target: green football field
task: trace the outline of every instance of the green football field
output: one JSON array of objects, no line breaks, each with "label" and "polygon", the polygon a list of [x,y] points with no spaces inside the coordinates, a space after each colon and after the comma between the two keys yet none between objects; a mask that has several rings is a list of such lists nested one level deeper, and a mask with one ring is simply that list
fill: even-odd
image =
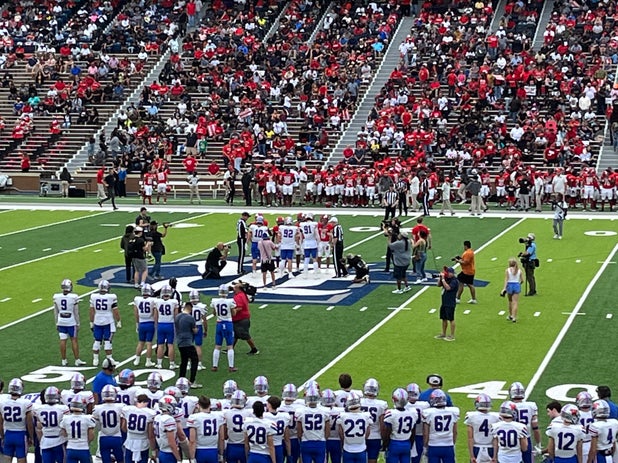
[{"label": "green football field", "polygon": [[[251,358],[244,343],[239,344],[236,357],[239,371],[233,375],[241,388],[251,392],[253,377],[266,374],[275,395],[287,381],[300,385],[314,377],[322,387],[337,388],[337,376],[348,371],[359,389],[366,378],[375,377],[381,384],[381,397],[389,401],[391,390],[415,381],[424,389],[426,375],[437,372],[445,379],[445,387],[463,412],[473,409],[473,398],[480,392],[490,393],[496,407],[513,380],[527,384],[530,398],[538,402],[541,424],[546,423],[545,404],[551,400],[572,400],[579,390],[605,384],[618,389],[618,376],[609,365],[618,343],[613,335],[615,299],[613,288],[617,279],[618,224],[613,217],[572,217],[566,222],[564,240],[553,240],[550,215],[511,216],[494,212],[481,219],[463,216],[425,219],[433,235],[433,252],[429,253],[427,269],[434,270],[451,263],[450,258],[461,253],[463,240],[470,239],[476,252],[477,279],[483,284],[477,290],[478,305],[466,305],[470,293],[465,292],[457,309],[456,342],[433,339],[440,329],[438,314],[441,293],[435,285],[415,285],[413,291],[400,295],[391,294],[395,283],[383,270],[386,242],[379,228],[382,213],[380,209],[335,211],[345,229],[346,252],[361,254],[372,270],[370,285],[353,285],[350,280],[334,280],[328,273],[315,281],[280,281],[276,292],[259,290],[252,308],[252,332],[261,353]],[[124,327],[114,337],[114,358],[124,367],[132,367],[136,340],[131,302],[138,292],[124,282],[123,257],[118,243],[126,225],[133,222],[140,208],[137,204],[115,212],[80,205],[34,204],[15,204],[0,200],[0,372],[4,380],[19,376],[25,381],[28,392],[39,391],[51,383],[65,388],[73,371],[81,371],[90,379],[99,371],[93,367],[61,367],[50,299],[64,278],[73,279],[75,292],[82,296],[81,316],[87,323],[89,294],[95,289],[97,278],[109,275],[113,292],[117,293]],[[235,242],[235,225],[242,209],[150,207],[153,219],[174,224],[164,241],[167,249],[163,271],[166,277],[176,276],[189,286],[203,289],[202,301],[209,304],[213,291],[199,276],[198,265],[217,241]],[[508,259],[524,249],[517,238],[536,232],[540,267],[537,271],[538,296],[521,298],[518,323],[506,322],[507,301],[499,296]],[[207,396],[219,397],[223,382],[230,377],[225,367],[216,372],[202,371],[197,374]],[[87,327],[80,331],[81,359],[91,362],[92,336]],[[295,215],[298,211],[268,210],[262,210],[272,225],[276,216]],[[204,340],[204,364],[210,365],[213,339]],[[462,458],[466,454],[465,433],[460,433],[458,452]],[[141,367],[135,371],[142,382],[151,370]],[[406,226],[412,227],[417,217],[403,217]],[[163,370],[170,385],[175,372]],[[223,355],[219,366],[228,366]]]}]

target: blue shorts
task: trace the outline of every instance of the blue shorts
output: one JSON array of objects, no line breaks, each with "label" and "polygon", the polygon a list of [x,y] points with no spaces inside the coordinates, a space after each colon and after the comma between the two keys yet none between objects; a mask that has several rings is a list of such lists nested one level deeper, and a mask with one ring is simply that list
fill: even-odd
[{"label": "blue shorts", "polygon": [[274,446],[276,462],[274,463],[284,463],[284,453],[283,444],[279,445]]},{"label": "blue shorts", "polygon": [[391,440],[385,455],[385,459],[386,463],[410,463],[411,446],[411,442],[408,440]]},{"label": "blue shorts", "polygon": [[423,451],[423,438],[422,434],[420,435],[415,435],[414,439],[414,443],[417,455],[411,459],[411,463],[419,463],[421,459]]},{"label": "blue shorts", "polygon": [[301,457],[302,463],[324,463],[326,455],[326,441],[301,441]]},{"label": "blue shorts", "polygon": [[27,452],[27,431],[15,431],[7,430],[4,437],[2,453],[7,457],[12,458],[26,458]]},{"label": "blue shorts", "polygon": [[93,330],[93,335],[95,340],[101,342],[99,341],[108,340],[108,342],[111,338],[111,324],[107,324],[109,325],[94,325]]},{"label": "blue shorts", "polygon": [[75,326],[57,326],[57,330],[59,334],[64,334],[68,336],[70,338],[74,338],[75,336]]},{"label": "blue shorts", "polygon": [[493,459],[494,451],[492,446],[488,447],[484,447],[482,448],[474,445],[473,450],[473,454],[476,459],[481,451],[481,449],[484,453],[486,450],[486,453],[489,457]]},{"label": "blue shorts", "polygon": [[341,463],[342,455],[342,445],[340,439],[330,439],[326,441],[326,446],[327,454],[331,463]]},{"label": "blue shorts", "polygon": [[203,325],[196,325],[197,329],[197,333],[194,336],[194,344],[197,346],[202,346],[203,344],[203,337],[204,339],[203,333],[204,333],[203,329]]},{"label": "blue shorts", "polygon": [[598,451],[596,455],[596,462],[599,463],[608,463],[610,460],[607,459],[612,455],[606,455],[606,451]]},{"label": "blue shorts", "polygon": [[294,250],[292,249],[284,249],[286,250],[281,250],[281,256],[280,256],[282,260],[292,260],[294,257]]},{"label": "blue shorts", "polygon": [[215,449],[201,449],[197,448],[196,451],[196,463],[218,463],[218,449],[214,448]]},{"label": "blue shorts", "polygon": [[138,326],[138,340],[141,342],[152,342],[154,338],[155,331],[155,327],[154,322],[141,322]]},{"label": "blue shorts", "polygon": [[367,461],[367,453],[366,451],[358,452],[349,452],[344,450],[343,453],[343,463],[366,463]]},{"label": "blue shorts", "polygon": [[167,452],[159,451],[159,463],[176,463],[176,459],[172,452]]},{"label": "blue shorts", "polygon": [[317,248],[308,248],[310,249],[305,248],[304,251],[304,257],[307,258],[313,258],[313,259],[317,258]]},{"label": "blue shorts", "polygon": [[99,441],[99,446],[101,457],[102,463],[112,463],[112,455],[114,456],[114,460],[119,463],[123,461],[123,442],[121,436],[100,436]]},{"label": "blue shorts", "polygon": [[251,245],[251,253],[252,259],[257,260],[261,259],[260,258],[260,254],[257,242],[252,242]]},{"label": "blue shorts", "polygon": [[370,459],[374,460],[378,458],[381,447],[381,439],[368,439],[366,440],[367,450],[367,455],[368,459]]},{"label": "blue shorts", "polygon": [[158,325],[157,336],[157,344],[160,345],[167,343],[172,345],[174,342],[174,323],[161,323]]},{"label": "blue shorts", "polygon": [[[300,443],[298,438],[290,438],[290,446],[291,454],[287,455],[286,462],[289,463],[297,463],[300,457]],[[340,463],[341,449],[339,452],[339,460],[336,461],[331,459],[332,463]]]},{"label": "blue shorts", "polygon": [[534,459],[532,453],[532,445],[531,440],[532,439],[528,438],[528,450],[524,452],[522,452],[522,459],[523,463],[534,463]]},{"label": "blue shorts", "polygon": [[66,463],[90,463],[92,459],[91,455],[89,450],[85,450],[67,449],[66,458]]},{"label": "blue shorts", "polygon": [[226,448],[226,463],[246,463],[246,455],[245,450],[244,443],[239,444],[228,444]]},{"label": "blue shorts", "polygon": [[234,330],[232,322],[216,322],[215,339],[215,345],[219,346],[223,345],[223,340],[225,340],[227,346],[233,346],[234,342]]},{"label": "blue shorts", "polygon": [[568,458],[554,457],[554,463],[577,463],[578,460],[576,455],[573,456]]},{"label": "blue shorts", "polygon": [[428,463],[455,463],[455,455],[454,446],[429,446],[427,452],[427,459]]},{"label": "blue shorts", "polygon": [[54,447],[45,449],[41,449],[42,461],[44,463],[64,463],[65,457],[65,449],[63,444]]},{"label": "blue shorts", "polygon": [[507,294],[511,295],[514,294],[519,294],[521,291],[521,283],[517,282],[509,282],[508,284],[507,282],[506,290]]},{"label": "blue shorts", "polygon": [[270,455],[249,452],[247,460],[247,463],[271,463],[271,460]]}]

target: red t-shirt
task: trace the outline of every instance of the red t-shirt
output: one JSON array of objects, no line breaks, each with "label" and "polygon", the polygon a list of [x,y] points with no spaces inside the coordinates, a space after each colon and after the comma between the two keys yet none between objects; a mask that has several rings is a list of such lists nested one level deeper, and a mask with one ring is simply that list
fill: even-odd
[{"label": "red t-shirt", "polygon": [[244,292],[240,291],[241,292],[236,293],[233,298],[237,308],[238,309],[236,313],[232,318],[233,322],[235,322],[246,319],[250,319],[249,301],[247,296]]}]

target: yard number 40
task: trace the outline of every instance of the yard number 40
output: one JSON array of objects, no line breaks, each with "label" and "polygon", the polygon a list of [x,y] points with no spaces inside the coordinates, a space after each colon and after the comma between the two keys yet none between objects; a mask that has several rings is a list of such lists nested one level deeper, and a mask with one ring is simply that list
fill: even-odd
[{"label": "yard number 40", "polygon": [[[503,381],[489,381],[453,388],[448,390],[449,393],[460,394],[465,394],[470,398],[476,398],[480,393],[484,393],[488,395],[493,399],[504,399],[508,398],[508,389],[507,382]],[[597,399],[596,389],[597,385],[585,384],[560,384],[552,387],[546,390],[546,396],[551,399],[563,402],[571,402],[575,401],[576,395],[581,391],[587,391],[592,395],[593,399]]]}]

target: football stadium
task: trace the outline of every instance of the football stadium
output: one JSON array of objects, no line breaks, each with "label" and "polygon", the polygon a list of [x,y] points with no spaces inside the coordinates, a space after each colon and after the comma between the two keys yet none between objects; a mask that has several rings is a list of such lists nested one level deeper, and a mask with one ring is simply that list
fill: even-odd
[{"label": "football stadium", "polygon": [[[107,437],[100,409],[75,392],[76,377],[86,391],[96,390],[103,372],[121,383],[130,376],[131,400],[119,399],[125,389],[99,391],[95,398],[130,406],[160,377],[159,390],[176,397],[156,404],[155,429],[173,414],[185,427],[198,399],[178,417],[182,393],[210,398],[213,410],[229,408],[230,396],[223,388],[232,379],[252,405],[268,395],[288,398],[299,410],[312,400],[325,402],[334,390],[342,414],[352,415],[358,391],[361,411],[376,415],[367,400],[393,405],[398,387],[405,391],[441,389],[459,410],[456,459],[470,459],[465,413],[490,408],[504,417],[502,402],[519,397],[537,404],[538,426],[521,411],[514,418],[527,425],[536,461],[547,457],[548,404],[557,401],[581,421],[585,453],[594,412],[583,402],[605,398],[616,417],[607,391],[618,388],[618,375],[612,370],[614,286],[617,277],[616,173],[618,137],[616,6],[614,0],[494,1],[272,1],[46,2],[26,2],[6,2],[1,8],[0,103],[0,376],[5,385],[0,401],[4,453],[20,459],[20,447],[28,447],[28,461],[64,461],[45,452],[60,428],[47,426],[39,408],[65,402],[74,425],[94,412],[95,435]],[[203,329],[189,342],[202,345],[196,377],[178,382],[182,348],[155,346],[149,359],[141,341],[140,302],[149,297],[159,312],[175,288],[180,301],[171,318],[189,302],[203,304]],[[216,300],[239,295],[249,300],[251,344],[242,335],[233,349],[219,339],[222,320]],[[474,253],[473,271],[454,307],[455,331],[441,321],[450,277],[470,270],[469,253]],[[9,401],[19,399],[44,432],[13,448],[11,432],[23,432]],[[155,439],[150,457],[186,459],[193,457],[181,430],[172,447]],[[59,330],[63,293],[77,301],[77,327]],[[112,334],[100,328],[96,319],[101,293],[114,302]],[[106,446],[84,436],[82,448],[107,461]],[[392,242],[401,245],[410,267],[402,275]],[[351,394],[342,393],[341,374],[352,377]],[[126,459],[144,457],[125,443]],[[427,455],[418,442],[411,461]],[[148,277],[142,276],[135,259],[146,262]],[[428,463],[452,461],[430,453]],[[136,235],[143,253],[132,254]],[[69,431],[69,460],[76,458]],[[428,237],[418,234],[419,223],[427,227]],[[389,462],[389,453],[380,451],[377,459]],[[198,452],[197,462],[215,460]],[[519,269],[512,281],[506,267]],[[234,460],[215,442],[226,461]],[[66,340],[64,360],[58,345]],[[378,429],[367,442],[379,440]]]}]

